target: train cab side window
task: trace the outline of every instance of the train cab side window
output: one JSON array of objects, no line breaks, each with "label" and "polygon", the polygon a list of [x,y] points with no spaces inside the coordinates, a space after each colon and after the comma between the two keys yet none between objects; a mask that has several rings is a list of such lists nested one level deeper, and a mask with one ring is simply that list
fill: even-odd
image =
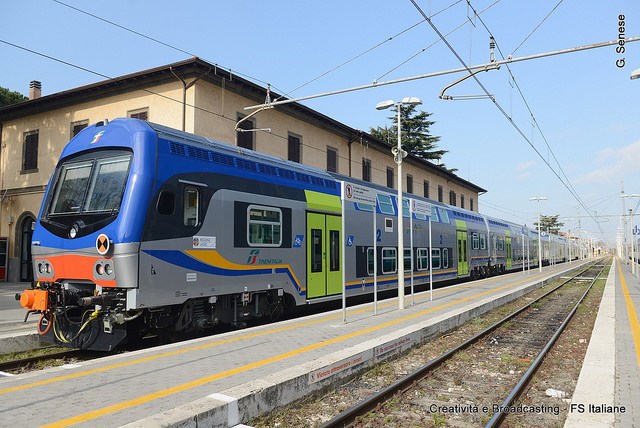
[{"label": "train cab side window", "polygon": [[480,249],[482,250],[486,250],[486,235],[482,233],[481,235],[480,233]]},{"label": "train cab side window", "polygon": [[184,192],[184,226],[195,227],[199,225],[199,213],[200,197],[200,193],[197,188],[191,187],[185,187]]},{"label": "train cab side window", "polygon": [[159,214],[164,215],[173,215],[175,211],[175,196],[173,192],[165,190],[160,192],[156,208]]}]

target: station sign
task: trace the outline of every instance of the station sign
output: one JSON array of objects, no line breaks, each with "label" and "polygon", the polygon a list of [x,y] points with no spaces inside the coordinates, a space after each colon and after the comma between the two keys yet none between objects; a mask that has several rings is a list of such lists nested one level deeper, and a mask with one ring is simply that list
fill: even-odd
[{"label": "station sign", "polygon": [[416,214],[423,215],[429,217],[431,216],[432,209],[432,205],[426,202],[410,198],[409,200],[411,213]]},{"label": "station sign", "polygon": [[375,190],[353,183],[343,182],[343,197],[345,201],[360,203],[371,205],[375,206],[376,202],[376,194]]}]

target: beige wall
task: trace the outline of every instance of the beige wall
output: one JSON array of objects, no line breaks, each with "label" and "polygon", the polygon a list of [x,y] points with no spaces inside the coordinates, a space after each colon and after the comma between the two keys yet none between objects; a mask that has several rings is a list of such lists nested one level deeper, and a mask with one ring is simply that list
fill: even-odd
[{"label": "beige wall", "polygon": [[[147,109],[149,121],[158,123],[178,129],[182,129],[182,108],[183,90],[182,82],[177,81],[155,86],[148,91],[137,90],[18,119],[4,122],[2,126],[2,145],[0,153],[0,185],[2,201],[0,207],[0,235],[9,237],[9,256],[15,266],[19,253],[20,220],[26,212],[37,216],[46,185],[63,148],[70,139],[72,123],[86,121],[90,124],[106,119],[125,117],[133,111]],[[271,132],[258,131],[254,134],[256,150],[286,159],[288,155],[288,135],[292,133],[300,137],[302,142],[302,163],[326,170],[327,146],[338,149],[338,173],[349,175],[349,165],[353,178],[362,178],[362,157],[370,159],[372,166],[372,182],[386,186],[386,167],[391,166],[397,174],[397,167],[390,153],[357,141],[351,142],[351,159],[349,163],[349,146],[346,138],[286,114],[285,109],[276,107],[254,114],[256,128],[271,128]],[[250,114],[243,107],[257,103],[200,79],[186,91],[185,130],[197,134],[235,145],[235,127],[237,114]],[[408,160],[403,165],[403,182],[406,186],[406,173],[414,176],[414,194],[423,196],[423,179],[429,180],[431,189],[430,198],[437,199],[438,184],[444,187],[443,202],[449,203],[449,190],[456,191],[458,207],[460,194],[465,194],[465,208],[469,209],[469,196],[474,198],[474,210],[478,210],[477,194],[426,170],[420,165]],[[21,173],[24,133],[38,129],[38,172]],[[17,273],[14,268],[10,276],[15,280]]]}]

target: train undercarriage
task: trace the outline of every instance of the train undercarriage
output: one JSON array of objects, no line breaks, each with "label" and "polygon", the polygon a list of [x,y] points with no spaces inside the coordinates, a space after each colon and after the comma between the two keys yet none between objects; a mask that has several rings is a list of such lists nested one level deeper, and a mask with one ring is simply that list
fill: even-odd
[{"label": "train undercarriage", "polygon": [[36,284],[16,297],[28,311],[25,321],[31,313],[40,315],[36,330],[48,342],[73,348],[101,351],[111,351],[123,344],[134,344],[144,337],[157,336],[164,342],[177,340],[191,333],[204,332],[220,325],[227,325],[240,328],[252,321],[272,322],[284,313],[288,300],[281,289],[186,299],[182,304],[130,310],[126,310],[126,289],[103,289],[98,295],[93,284],[45,282]]}]

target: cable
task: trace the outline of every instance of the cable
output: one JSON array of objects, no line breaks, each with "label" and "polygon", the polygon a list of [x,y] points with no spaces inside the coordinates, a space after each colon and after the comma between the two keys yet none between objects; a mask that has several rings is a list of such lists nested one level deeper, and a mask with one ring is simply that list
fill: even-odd
[{"label": "cable", "polygon": [[[110,80],[117,80],[117,78],[112,77],[76,64],[48,55],[20,45],[15,44],[0,38],[0,42],[13,47],[48,59],[86,72]],[[181,100],[143,88],[138,89],[140,90],[165,99],[179,103],[181,105],[185,105],[200,111],[212,114],[221,118],[235,122],[233,119],[209,110],[189,103],[185,103]]]},{"label": "cable", "polygon": [[556,5],[545,17],[524,39],[512,52],[512,55],[532,36],[547,19],[551,16],[564,0],[560,0]]},{"label": "cable", "polygon": [[[192,57],[199,57],[197,55],[168,43],[152,37],[117,23],[106,19],[58,0],[50,0],[56,3],[76,11],[113,26],[164,46],[177,51],[188,55]],[[269,83],[248,75],[234,71],[234,74],[266,85]],[[231,74],[231,70],[220,66],[220,68],[225,69]],[[206,61],[214,64],[215,66],[219,66],[219,65],[210,61]],[[272,85],[279,92],[284,92],[279,89]]]},{"label": "cable", "polygon": [[[580,204],[596,223],[601,230],[600,226],[584,203],[550,165],[549,163],[527,137],[519,127],[507,113],[494,97],[489,99],[491,99],[493,103],[514,128],[522,137],[527,142],[554,174],[576,199]],[[468,72],[471,74],[472,72],[470,68],[453,47],[446,38],[433,23],[432,21],[425,13],[415,0],[410,0],[410,1],[436,33],[443,41],[449,49]],[[472,75],[474,79],[487,96],[491,94],[478,78],[477,75]]]},{"label": "cable", "polygon": [[[519,85],[518,84],[512,71],[508,64],[506,64],[507,69],[511,78],[515,85],[532,119],[533,123],[540,133],[559,170],[566,181],[565,183],[560,177],[558,177],[564,184],[577,201],[588,211],[584,203],[573,186],[557,158],[548,141],[538,124],[536,118]],[[474,12],[496,45],[503,60],[505,58],[493,34],[484,21],[473,7],[471,4],[470,0],[467,0],[469,6]],[[554,12],[563,0],[561,0],[545,18],[545,20]],[[547,165],[553,170],[551,166],[547,161]]]},{"label": "cable", "polygon": [[[400,68],[425,52],[443,40],[439,39],[431,44],[424,48],[419,51],[386,72],[373,81],[376,82],[388,75],[394,71]],[[462,28],[466,25],[468,21],[466,20],[448,32],[445,36],[448,36],[452,34]],[[496,1],[481,11],[480,13],[484,13],[502,0],[496,0]],[[460,0],[446,8],[437,13],[431,16],[433,17],[458,3],[459,3],[463,0]],[[424,20],[419,23],[422,23],[426,20]]]}]

